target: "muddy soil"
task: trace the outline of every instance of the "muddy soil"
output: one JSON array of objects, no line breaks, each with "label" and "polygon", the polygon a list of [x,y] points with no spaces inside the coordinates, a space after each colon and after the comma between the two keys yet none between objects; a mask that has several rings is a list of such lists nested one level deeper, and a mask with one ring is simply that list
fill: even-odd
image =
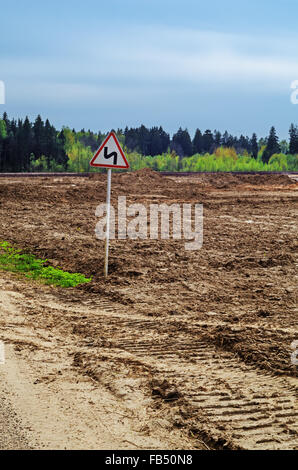
[{"label": "muddy soil", "polygon": [[[0,338],[17,348],[17,352],[29,361],[37,354],[50,355],[56,366],[50,370],[50,382],[56,384],[55,394],[63,393],[63,376],[57,370],[67,369],[68,378],[90,382],[96,390],[106,389],[126,409],[134,410],[136,419],[143,412],[142,433],[152,437],[152,441],[138,441],[136,435],[131,439],[142,448],[163,446],[154,424],[158,416],[163,434],[174,438],[163,442],[167,448],[186,448],[297,449],[297,367],[291,361],[291,343],[297,339],[297,301],[295,289],[297,270],[297,182],[284,175],[204,175],[192,177],[164,177],[147,169],[134,173],[112,174],[112,203],[116,209],[118,196],[126,196],[127,204],[142,203],[149,209],[150,204],[202,203],[204,212],[204,236],[202,250],[185,251],[185,240],[110,240],[110,275],[107,281],[103,278],[104,242],[95,238],[96,206],[105,201],[106,175],[94,175],[89,178],[4,178],[0,180],[0,238],[16,244],[25,251],[47,259],[51,265],[93,276],[91,283],[70,289],[51,288],[2,273],[2,288],[17,292],[23,297],[14,301],[22,314],[16,322],[0,308]],[[45,381],[43,369],[35,380]],[[45,344],[37,340],[45,336]]]}]

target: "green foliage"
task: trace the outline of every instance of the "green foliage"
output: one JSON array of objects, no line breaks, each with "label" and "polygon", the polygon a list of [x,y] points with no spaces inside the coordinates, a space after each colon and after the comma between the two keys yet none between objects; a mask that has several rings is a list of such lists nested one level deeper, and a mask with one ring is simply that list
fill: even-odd
[{"label": "green foliage", "polygon": [[[165,171],[204,172],[229,171],[298,171],[298,164],[297,155],[286,155],[282,153],[274,154],[270,157],[268,163],[263,163],[262,156],[266,146],[262,146],[256,158],[244,151],[242,155],[237,155],[235,148],[228,148],[220,147],[216,149],[214,153],[197,154],[179,159],[179,156],[173,151],[154,156],[145,156],[135,151],[131,152],[124,146],[124,151],[130,166],[130,170],[134,171],[146,168],[150,168],[156,171]],[[89,164],[93,154],[90,147],[84,147],[82,143],[76,139],[70,130],[66,131],[67,152],[69,159],[68,170],[74,172],[101,172],[105,170],[90,167]],[[44,155],[39,158],[31,162],[32,171],[63,171],[63,167],[51,159],[49,163]]]},{"label": "green foliage", "polygon": [[30,171],[33,172],[61,172],[65,171],[65,169],[63,165],[58,163],[53,159],[49,159],[45,156],[43,155],[39,158],[38,159],[34,159],[34,155],[31,155],[30,160]]},{"label": "green foliage", "polygon": [[271,167],[272,168],[277,168],[276,172],[277,171],[287,171],[288,167],[287,162],[287,156],[282,153],[277,154],[277,153],[271,156],[269,160],[269,164]]},{"label": "green foliage", "polygon": [[298,154],[293,155],[289,154],[288,156],[287,154],[287,161],[288,171],[298,171]]},{"label": "green foliage", "polygon": [[[251,138],[243,135],[239,137],[231,135],[226,131],[222,134],[218,130],[211,131],[207,129],[203,134],[198,128],[192,141],[187,129],[179,128],[172,138],[160,127],[147,128],[143,125],[137,128],[127,128],[114,130],[123,148],[129,162],[131,170],[137,170],[148,167],[158,171],[298,171],[297,159],[298,149],[298,127],[292,123],[290,130],[290,141],[282,140],[280,143],[274,127],[271,128],[269,137],[257,139],[255,132]],[[39,115],[32,124],[26,116],[25,121],[9,119],[6,112],[0,122],[0,172],[8,171],[57,172],[61,171],[82,172],[105,172],[105,169],[90,167],[89,163],[95,151],[107,136],[106,132],[78,131],[65,127],[59,132],[50,123],[48,119],[44,122]]]},{"label": "green foliage", "polygon": [[[256,147],[254,155],[258,157],[253,159],[253,155],[244,150],[242,155],[237,154],[233,147],[218,147],[212,154],[206,153],[202,154],[198,153],[194,155],[185,157],[181,159],[173,150],[168,152],[153,156],[146,156],[136,151],[131,151],[124,145],[124,151],[132,171],[139,170],[145,168],[150,168],[156,171],[188,171],[193,172],[236,171],[284,171],[288,169],[294,171],[298,169],[297,161],[294,157],[283,154],[273,155],[268,163],[264,163],[263,158],[263,154],[267,147],[263,144],[257,156]],[[68,169],[71,171],[87,172],[88,171],[105,171],[101,169],[91,168],[89,165],[93,152],[90,146],[84,147],[81,141],[84,135],[87,139],[88,133],[75,133],[66,127],[64,130],[66,152],[69,158]],[[289,159],[291,162],[290,166],[288,163]]]},{"label": "green foliage", "polygon": [[23,254],[9,243],[3,240],[0,244],[0,269],[3,270],[12,272],[25,273],[25,276],[32,279],[41,279],[44,283],[64,287],[74,287],[80,284],[90,282],[92,278],[86,278],[83,274],[77,273],[70,273],[51,266],[43,266],[48,260],[38,259],[30,254]]},{"label": "green foliage", "polygon": [[281,153],[286,154],[290,153],[289,152],[289,145],[287,141],[285,140],[281,140],[280,145],[280,149]]},{"label": "green foliage", "polygon": [[257,159],[243,151],[243,155],[237,155],[233,148],[224,148],[220,147],[212,154],[196,154],[190,157],[184,157],[179,161],[179,157],[172,153],[167,153],[155,156],[143,156],[135,152],[125,152],[130,165],[130,170],[138,170],[147,167],[157,171],[171,171],[194,172],[238,171],[298,171],[298,160],[297,156],[287,155],[281,153],[272,155],[268,163],[263,163],[261,151]]},{"label": "green foliage", "polygon": [[72,172],[81,172],[98,171],[98,169],[90,167],[89,163],[92,158],[95,148],[92,149],[90,145],[85,146],[85,142],[91,142],[90,138],[89,133],[84,133],[83,131],[76,133],[68,128],[63,129],[65,141],[65,150],[68,157],[68,170]]},{"label": "green foliage", "polygon": [[274,154],[280,153],[281,149],[279,144],[279,140],[277,134],[276,136],[276,131],[274,126],[272,126],[270,132],[268,139],[267,144],[262,156],[262,159],[264,163],[268,163],[271,156]]},{"label": "green foliage", "polygon": [[258,152],[257,157],[258,161],[262,161],[263,154],[266,148],[266,144],[262,144],[261,146],[260,144],[260,150]]},{"label": "green foliage", "polygon": [[7,130],[6,123],[5,121],[0,119],[0,138],[5,139],[7,136]]},{"label": "green foliage", "polygon": [[65,152],[63,139],[60,138],[61,133],[58,133],[48,120],[44,123],[40,116],[37,117],[34,123],[30,122],[27,116],[24,121],[22,119],[14,120],[9,120],[7,114],[3,113],[3,118],[0,122],[0,171],[5,172],[10,171],[15,172],[22,171],[35,171],[39,168],[43,171],[48,171],[51,167],[51,162],[55,162],[55,164],[60,165],[63,170],[66,170],[68,158]]}]

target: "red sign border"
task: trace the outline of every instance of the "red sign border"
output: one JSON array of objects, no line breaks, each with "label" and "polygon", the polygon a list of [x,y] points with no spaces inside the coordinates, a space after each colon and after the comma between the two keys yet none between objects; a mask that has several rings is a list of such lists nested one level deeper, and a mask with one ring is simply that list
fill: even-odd
[{"label": "red sign border", "polygon": [[[117,168],[128,169],[129,165],[122,149],[114,132],[111,131],[106,138],[94,155],[91,161],[90,162],[90,166],[95,167],[113,168]],[[93,163],[97,157],[111,137],[113,138],[120,153],[123,158],[125,163],[126,163],[126,166],[116,165],[101,164],[97,164]]]}]

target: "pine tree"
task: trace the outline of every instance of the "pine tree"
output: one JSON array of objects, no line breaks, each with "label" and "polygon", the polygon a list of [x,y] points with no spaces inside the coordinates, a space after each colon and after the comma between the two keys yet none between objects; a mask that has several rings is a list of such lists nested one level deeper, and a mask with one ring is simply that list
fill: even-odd
[{"label": "pine tree", "polygon": [[33,150],[32,133],[32,127],[28,117],[27,115],[23,124],[22,135],[23,148],[24,156],[24,171],[29,171],[30,169],[30,156]]},{"label": "pine tree", "polygon": [[216,130],[214,130],[214,143],[216,148],[220,147],[221,145],[222,137],[220,132]]},{"label": "pine tree", "polygon": [[170,138],[169,134],[164,131],[161,125],[159,128],[159,133],[161,141],[161,153],[165,152],[168,150],[170,143]]},{"label": "pine tree", "polygon": [[258,147],[257,136],[254,132],[251,139],[251,149],[252,157],[256,159],[257,159],[258,153]]},{"label": "pine tree", "polygon": [[245,150],[250,151],[250,142],[249,138],[244,136],[245,135],[240,135],[240,136],[236,145],[237,150],[241,153]]},{"label": "pine tree", "polygon": [[40,158],[43,154],[44,150],[44,123],[42,120],[40,115],[38,115],[34,123],[33,127],[34,139],[34,143],[33,152],[35,156],[36,159]]},{"label": "pine tree", "polygon": [[197,129],[194,136],[192,144],[193,148],[193,154],[201,154],[203,151],[203,141],[202,134],[200,130],[201,129]]},{"label": "pine tree", "polygon": [[150,139],[150,155],[154,156],[159,154],[162,153],[162,142],[158,127],[155,127],[151,128],[149,133]]},{"label": "pine tree", "polygon": [[211,153],[214,149],[214,142],[213,135],[211,131],[212,130],[207,129],[204,134],[203,137],[203,151],[209,153]]},{"label": "pine tree", "polygon": [[66,137],[65,136],[64,130],[62,128],[62,131],[58,134],[57,143],[57,151],[56,162],[59,164],[63,166],[63,168],[67,169],[68,163],[68,157],[65,150]]},{"label": "pine tree", "polygon": [[173,135],[172,141],[173,145],[172,147],[180,157],[189,156],[193,155],[192,154],[192,144],[190,136],[187,129],[184,130],[180,127],[176,134]]},{"label": "pine tree", "polygon": [[148,155],[152,154],[150,152],[150,131],[144,125],[140,125],[142,126],[139,129],[138,135],[138,139],[139,145],[138,146],[140,151],[142,155]]},{"label": "pine tree", "polygon": [[3,113],[3,118],[2,118],[6,125],[7,131],[9,131],[10,122],[8,118],[8,116],[6,112]]},{"label": "pine tree", "polygon": [[0,139],[5,139],[7,136],[7,129],[5,120],[1,120],[0,118]]},{"label": "pine tree", "polygon": [[289,153],[289,143],[285,139],[280,141],[280,147],[281,153],[283,153],[285,155]]},{"label": "pine tree", "polygon": [[270,132],[267,143],[267,145],[263,153],[262,158],[262,159],[264,163],[268,163],[269,160],[272,155],[276,153],[280,153],[279,139],[278,138],[276,134],[276,131],[274,126],[272,126]]},{"label": "pine tree", "polygon": [[298,154],[298,127],[293,124],[292,123],[289,130],[290,138],[289,149],[289,153],[293,155],[296,154]]}]

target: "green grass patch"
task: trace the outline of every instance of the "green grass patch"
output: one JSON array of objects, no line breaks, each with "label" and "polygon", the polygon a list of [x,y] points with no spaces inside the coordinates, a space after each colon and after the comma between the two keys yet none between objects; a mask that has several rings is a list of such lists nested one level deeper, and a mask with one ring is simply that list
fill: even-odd
[{"label": "green grass patch", "polygon": [[86,278],[83,274],[77,273],[71,273],[64,271],[61,269],[50,266],[45,266],[48,260],[46,259],[37,259],[34,255],[21,253],[21,250],[15,248],[9,243],[5,241],[0,241],[0,270],[2,270],[19,273],[24,273],[26,277],[33,279],[40,280],[47,284],[64,287],[76,287],[77,285],[90,282],[92,278]]}]

